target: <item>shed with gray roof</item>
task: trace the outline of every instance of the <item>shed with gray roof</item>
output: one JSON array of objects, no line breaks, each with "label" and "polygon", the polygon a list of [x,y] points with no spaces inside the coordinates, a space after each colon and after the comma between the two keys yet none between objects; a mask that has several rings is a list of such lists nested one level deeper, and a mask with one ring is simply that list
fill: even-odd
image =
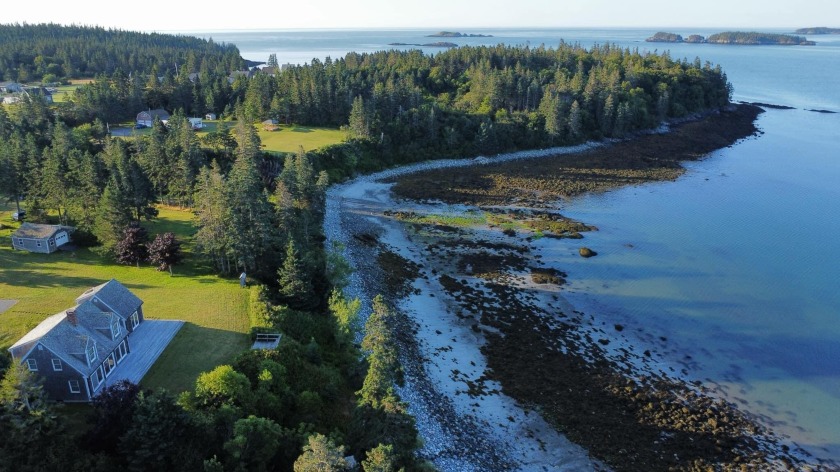
[{"label": "shed with gray roof", "polygon": [[47,254],[54,252],[61,246],[70,242],[70,235],[74,229],[73,227],[57,225],[38,224],[25,222],[12,234],[12,243],[14,249]]}]

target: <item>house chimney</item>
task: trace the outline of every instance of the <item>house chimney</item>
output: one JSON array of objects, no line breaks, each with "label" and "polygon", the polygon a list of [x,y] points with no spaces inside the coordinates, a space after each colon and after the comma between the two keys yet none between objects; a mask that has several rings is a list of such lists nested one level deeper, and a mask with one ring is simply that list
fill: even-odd
[{"label": "house chimney", "polygon": [[75,310],[69,308],[66,312],[66,318],[73,326],[77,326],[78,322],[78,318],[77,318]]}]

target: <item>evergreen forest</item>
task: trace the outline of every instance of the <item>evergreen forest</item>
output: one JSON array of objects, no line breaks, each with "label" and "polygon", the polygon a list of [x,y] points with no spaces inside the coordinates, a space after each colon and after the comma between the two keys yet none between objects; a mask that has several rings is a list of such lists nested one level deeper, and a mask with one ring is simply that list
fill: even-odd
[{"label": "evergreen forest", "polygon": [[[402,381],[394,343],[388,328],[393,313],[385,300],[378,298],[363,330],[359,323],[359,303],[340,294],[350,268],[324,241],[322,224],[327,186],[359,174],[419,160],[482,155],[626,137],[670,119],[711,111],[729,104],[731,87],[719,66],[603,45],[589,49],[563,42],[555,47],[460,47],[429,56],[419,51],[387,51],[318,60],[269,73],[233,74],[245,66],[236,48],[194,38],[53,25],[0,25],[0,76],[22,82],[85,77],[94,79],[63,103],[47,104],[36,98],[0,107],[0,197],[26,209],[28,220],[76,226],[75,240],[125,264],[139,263],[136,228],[157,215],[157,204],[189,208],[195,216],[195,249],[210,271],[233,277],[245,270],[254,281],[250,309],[256,332],[281,330],[285,338],[277,350],[244,352],[236,361],[200,375],[193,390],[179,396],[123,383],[106,389],[95,402],[82,434],[71,434],[28,371],[1,361],[6,371],[0,390],[0,470],[343,470],[345,455],[354,454],[365,471],[429,469],[414,453],[420,445],[414,422],[394,389]],[[345,128],[348,140],[335,146],[283,155],[263,152],[254,124],[268,118],[283,123]],[[132,120],[140,110],[163,108],[173,114],[166,124],[157,120],[147,134],[128,139],[109,136],[111,125]],[[222,116],[218,129],[198,139],[186,118],[213,112]],[[154,262],[171,269],[178,257]]]}]

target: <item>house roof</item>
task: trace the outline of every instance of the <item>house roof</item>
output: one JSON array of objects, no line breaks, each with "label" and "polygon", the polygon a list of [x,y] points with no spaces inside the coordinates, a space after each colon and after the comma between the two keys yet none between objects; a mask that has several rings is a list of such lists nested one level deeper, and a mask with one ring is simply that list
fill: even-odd
[{"label": "house roof", "polygon": [[[27,354],[35,345],[39,343],[59,357],[80,373],[89,375],[99,363],[113,351],[128,333],[122,332],[115,340],[110,337],[110,318],[116,315],[89,308],[78,306],[54,315],[44,320],[35,328],[9,348],[14,356],[20,358]],[[97,354],[97,361],[88,366],[86,355],[86,347],[91,340],[95,343]],[[75,311],[78,321],[74,324],[67,318],[70,311]]]},{"label": "house roof", "polygon": [[156,109],[152,110],[141,111],[138,115],[138,118],[140,114],[147,114],[152,119],[157,118],[161,120],[168,120],[170,117],[169,113],[163,109]]},{"label": "house roof", "polygon": [[142,301],[124,286],[114,279],[110,281],[87,290],[80,296],[76,299],[76,303],[80,305],[89,300],[98,308],[105,311],[113,311],[123,319],[127,319],[142,305]]},{"label": "house roof", "polygon": [[[127,319],[143,302],[113,278],[108,282],[89,289],[76,300],[77,305],[47,318],[12,345],[9,350],[15,358],[22,359],[39,343],[83,375],[89,375],[100,362],[114,350],[127,335],[127,331],[123,330],[113,339],[110,325],[120,318]],[[95,343],[97,354],[97,361],[88,366],[85,349],[91,341]]]},{"label": "house roof", "polygon": [[59,225],[52,225],[38,224],[25,222],[13,233],[12,237],[34,239],[46,239],[51,237],[61,230],[70,230],[73,228]]}]

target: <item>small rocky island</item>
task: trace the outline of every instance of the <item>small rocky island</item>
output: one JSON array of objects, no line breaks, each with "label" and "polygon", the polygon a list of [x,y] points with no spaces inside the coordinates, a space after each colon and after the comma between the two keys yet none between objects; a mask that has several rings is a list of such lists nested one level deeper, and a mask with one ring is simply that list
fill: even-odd
[{"label": "small rocky island", "polygon": [[664,32],[658,32],[645,40],[648,42],[684,43],[700,43],[719,44],[742,45],[815,45],[816,43],[802,36],[782,34],[751,32],[724,32],[711,35],[707,38],[699,35],[691,35],[685,39],[679,34]]},{"label": "small rocky island", "polygon": [[430,47],[436,47],[447,48],[458,47],[458,45],[454,43],[448,42],[438,42],[421,44],[417,43],[404,43],[396,42],[394,43],[389,43],[388,46],[407,46]]},{"label": "small rocky island", "polygon": [[466,34],[458,32],[441,31],[437,33],[426,36],[429,37],[434,37],[457,38],[484,38],[493,37],[492,35],[476,34]]},{"label": "small rocky island", "polygon": [[835,34],[840,34],[840,28],[816,27],[812,27],[808,28],[802,28],[798,29],[793,33],[798,34],[818,35]]}]

